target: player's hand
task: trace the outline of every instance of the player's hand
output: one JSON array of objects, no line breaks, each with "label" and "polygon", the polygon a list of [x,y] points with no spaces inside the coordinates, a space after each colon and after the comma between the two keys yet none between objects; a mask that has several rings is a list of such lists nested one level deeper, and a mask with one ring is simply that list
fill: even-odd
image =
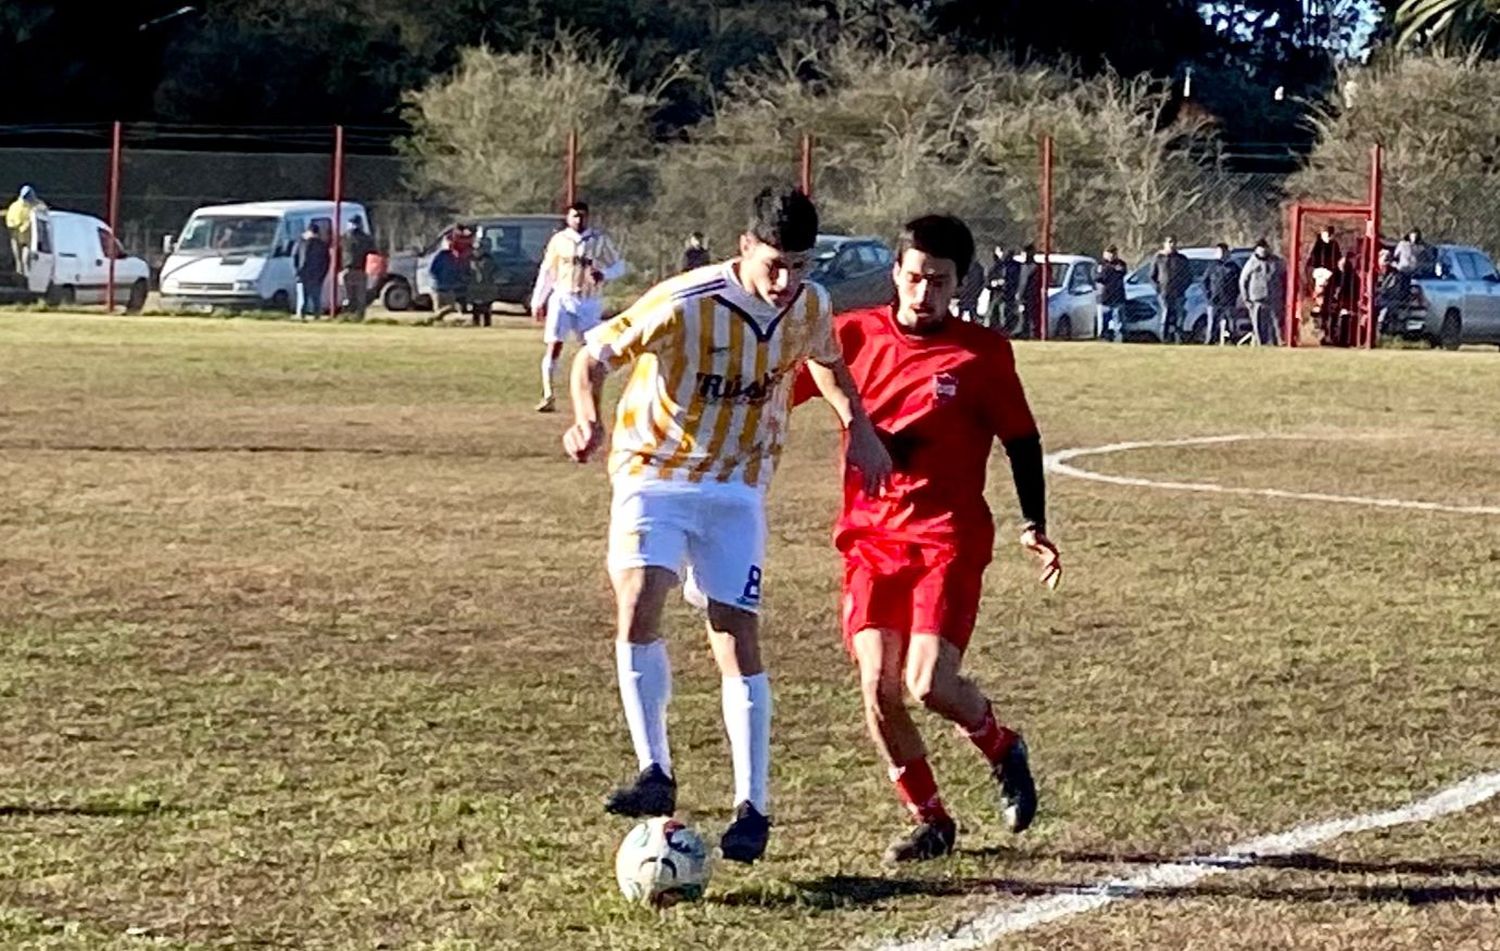
[{"label": "player's hand", "polygon": [[893,463],[888,451],[878,436],[872,424],[867,419],[850,427],[845,461],[860,473],[864,491],[867,495],[876,496],[882,495],[889,484]]},{"label": "player's hand", "polygon": [[605,274],[600,269],[592,269],[590,274],[593,284],[597,285],[601,285],[605,282],[606,278]]},{"label": "player's hand", "polygon": [[547,315],[547,304],[544,302],[534,308],[532,315],[535,323],[541,324],[545,323]]},{"label": "player's hand", "polygon": [[597,421],[593,422],[578,421],[564,433],[563,444],[566,454],[576,462],[582,464],[587,462],[603,442],[603,427]]},{"label": "player's hand", "polygon": [[1042,567],[1040,581],[1051,590],[1055,590],[1060,583],[1062,576],[1062,568],[1059,551],[1055,544],[1043,533],[1034,528],[1028,528],[1021,534],[1020,542],[1026,550],[1036,556]]}]

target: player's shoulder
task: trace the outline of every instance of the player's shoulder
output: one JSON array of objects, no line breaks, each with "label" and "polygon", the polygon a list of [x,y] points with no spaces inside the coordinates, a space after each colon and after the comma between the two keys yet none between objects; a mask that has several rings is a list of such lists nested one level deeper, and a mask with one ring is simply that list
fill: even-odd
[{"label": "player's shoulder", "polygon": [[950,331],[953,335],[952,339],[962,347],[987,361],[997,360],[1007,363],[1013,362],[1013,349],[1009,337],[1002,333],[970,322],[955,319],[951,320]]},{"label": "player's shoulder", "polygon": [[868,335],[889,329],[888,316],[889,306],[874,307],[846,310],[835,313],[833,319],[836,329],[862,333],[862,335]]},{"label": "player's shoulder", "polygon": [[822,284],[815,281],[808,280],[803,283],[803,292],[815,305],[820,311],[834,317],[833,307],[830,294]]},{"label": "player's shoulder", "polygon": [[668,278],[655,285],[640,297],[635,307],[645,309],[675,309],[682,308],[696,300],[722,292],[729,284],[722,264],[694,269]]}]

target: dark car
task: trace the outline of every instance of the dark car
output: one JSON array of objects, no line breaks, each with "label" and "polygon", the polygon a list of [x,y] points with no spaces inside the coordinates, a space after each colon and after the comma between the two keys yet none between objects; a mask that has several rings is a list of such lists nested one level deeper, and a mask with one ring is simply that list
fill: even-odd
[{"label": "dark car", "polygon": [[830,295],[834,311],[838,312],[881,305],[892,301],[895,293],[892,271],[894,256],[890,248],[878,238],[819,235],[813,250],[813,259],[808,278],[826,288]]},{"label": "dark car", "polygon": [[[526,306],[529,300],[548,240],[563,224],[556,214],[486,215],[464,219],[462,223],[474,229],[476,246],[488,241],[497,287],[496,301]],[[394,255],[380,293],[386,309],[396,311],[411,309],[427,310],[432,308],[432,291],[428,266],[445,238],[457,227],[456,223],[445,228],[423,251]]]}]

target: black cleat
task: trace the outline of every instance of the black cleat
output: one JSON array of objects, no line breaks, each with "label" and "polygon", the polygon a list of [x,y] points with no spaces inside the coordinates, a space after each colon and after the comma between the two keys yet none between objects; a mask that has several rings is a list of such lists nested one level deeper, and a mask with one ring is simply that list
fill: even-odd
[{"label": "black cleat", "polygon": [[1038,798],[1035,784],[1029,765],[1028,751],[1024,740],[1018,736],[1015,743],[1000,762],[993,767],[992,774],[999,787],[999,805],[1006,827],[1013,833],[1022,833],[1032,824],[1037,810]]},{"label": "black cleat", "polygon": [[734,819],[726,829],[721,838],[720,845],[721,855],[727,860],[744,863],[752,863],[762,857],[767,846],[771,823],[768,817],[761,813],[748,801],[743,801],[736,807]]},{"label": "black cleat", "polygon": [[895,841],[886,849],[883,859],[888,864],[897,864],[933,860],[950,854],[953,850],[956,837],[956,823],[950,818],[945,818],[921,822],[911,832]]},{"label": "black cleat", "polygon": [[653,764],[641,772],[633,783],[616,789],[606,800],[605,809],[609,813],[630,817],[670,816],[675,812],[676,782],[657,765]]}]

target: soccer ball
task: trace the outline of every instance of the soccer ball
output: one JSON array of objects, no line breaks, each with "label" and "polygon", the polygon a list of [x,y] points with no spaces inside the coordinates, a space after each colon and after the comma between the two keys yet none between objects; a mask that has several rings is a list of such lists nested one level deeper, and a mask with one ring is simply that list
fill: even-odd
[{"label": "soccer ball", "polygon": [[638,824],[626,836],[616,854],[616,878],[621,891],[628,900],[660,908],[668,907],[682,900],[695,900],[701,897],[710,877],[710,866],[708,852],[700,836],[672,817],[655,817]]}]

